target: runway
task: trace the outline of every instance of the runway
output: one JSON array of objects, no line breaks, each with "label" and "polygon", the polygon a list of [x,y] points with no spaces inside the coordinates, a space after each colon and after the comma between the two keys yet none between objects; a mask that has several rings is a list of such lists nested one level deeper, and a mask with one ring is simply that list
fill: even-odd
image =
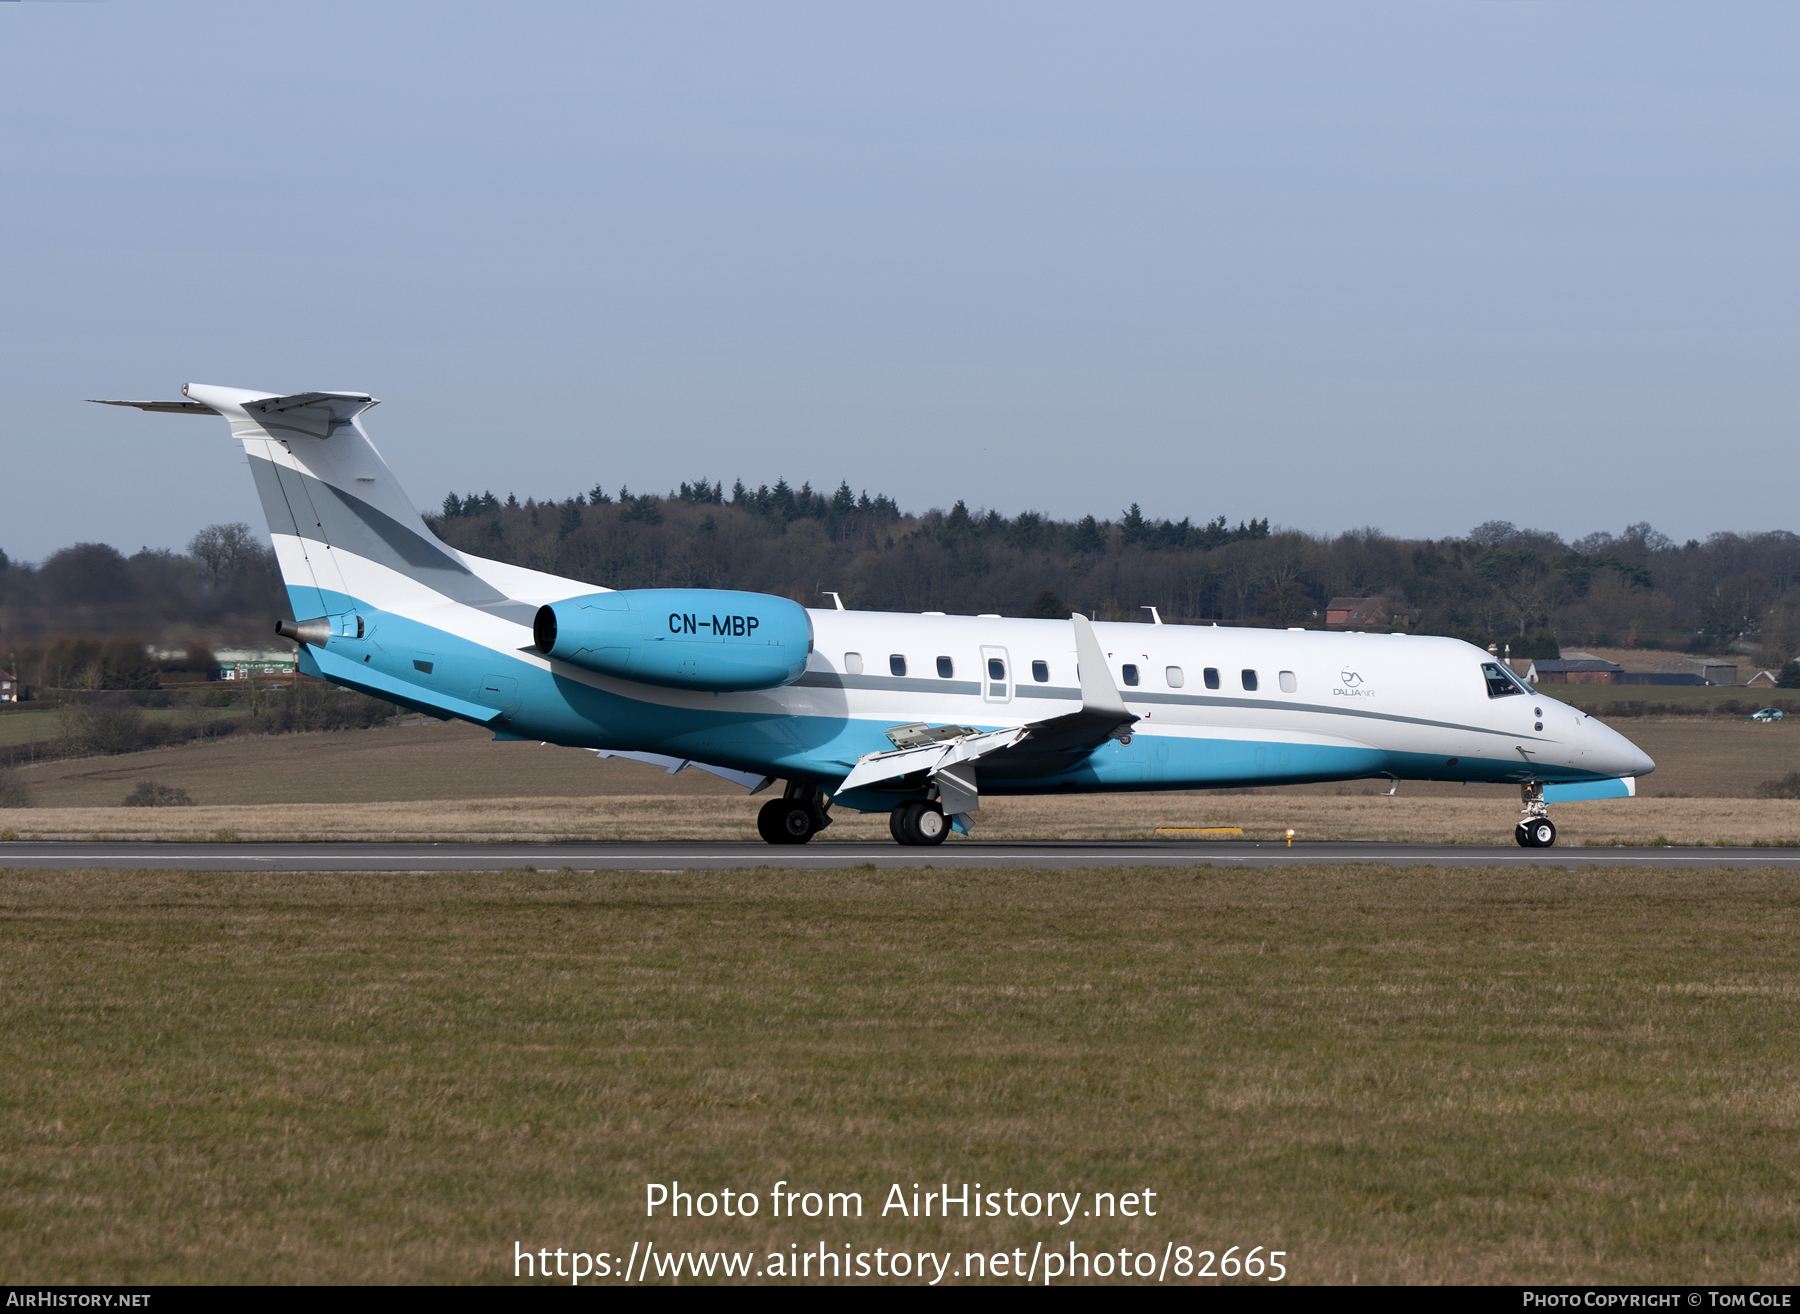
[{"label": "runway", "polygon": [[1620,865],[1664,867],[1800,867],[1800,848],[1559,848],[1536,850],[1507,847],[1412,844],[1138,841],[956,841],[934,848],[904,848],[891,843],[822,840],[794,848],[735,842],[454,843],[362,842],[253,843],[131,842],[0,842],[0,869],[74,869],[111,868],[209,871],[416,873],[513,870],[640,871],[660,872],[757,867],[828,869],[872,865],[878,869],[1071,868],[1105,866],[1160,867],[1262,867],[1313,864],[1557,867]]}]

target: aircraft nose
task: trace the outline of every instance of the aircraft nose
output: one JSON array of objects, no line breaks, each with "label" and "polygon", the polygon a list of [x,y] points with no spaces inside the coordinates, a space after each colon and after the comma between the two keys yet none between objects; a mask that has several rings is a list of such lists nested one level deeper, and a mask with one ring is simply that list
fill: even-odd
[{"label": "aircraft nose", "polygon": [[1655,761],[1623,735],[1597,722],[1592,722],[1592,727],[1597,733],[1596,756],[1599,760],[1597,765],[1609,774],[1621,777],[1641,777],[1655,771]]}]

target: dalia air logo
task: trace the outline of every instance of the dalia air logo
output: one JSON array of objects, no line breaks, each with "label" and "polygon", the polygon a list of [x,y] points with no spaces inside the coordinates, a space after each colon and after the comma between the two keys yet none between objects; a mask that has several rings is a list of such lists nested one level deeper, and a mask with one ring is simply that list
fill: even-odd
[{"label": "dalia air logo", "polygon": [[1363,677],[1357,672],[1348,668],[1340,670],[1340,685],[1333,689],[1334,696],[1357,698],[1373,696],[1373,691],[1364,686]]}]

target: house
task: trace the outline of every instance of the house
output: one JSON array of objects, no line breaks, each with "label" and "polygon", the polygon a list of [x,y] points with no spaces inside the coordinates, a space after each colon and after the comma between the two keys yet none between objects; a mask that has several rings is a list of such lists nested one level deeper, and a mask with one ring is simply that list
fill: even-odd
[{"label": "house", "polygon": [[1588,658],[1569,659],[1539,659],[1533,661],[1525,676],[1526,682],[1534,684],[1611,684],[1624,670],[1618,664],[1600,659]]},{"label": "house", "polygon": [[1418,609],[1390,609],[1386,599],[1378,597],[1334,597],[1326,604],[1325,619],[1327,627],[1384,627],[1395,626],[1409,628],[1417,625],[1420,615]]},{"label": "house", "polygon": [[1695,657],[1681,659],[1664,668],[1673,672],[1700,675],[1707,685],[1737,685],[1737,665],[1711,658]]},{"label": "house", "polygon": [[0,671],[0,703],[15,703],[20,701],[20,686],[15,674]]},{"label": "house", "polygon": [[1779,687],[1777,674],[1767,670],[1761,670],[1747,682],[1748,687],[1765,688],[1774,688]]},{"label": "house", "polygon": [[248,679],[261,675],[293,674],[297,669],[295,650],[251,648],[219,648],[214,653],[224,680]]}]

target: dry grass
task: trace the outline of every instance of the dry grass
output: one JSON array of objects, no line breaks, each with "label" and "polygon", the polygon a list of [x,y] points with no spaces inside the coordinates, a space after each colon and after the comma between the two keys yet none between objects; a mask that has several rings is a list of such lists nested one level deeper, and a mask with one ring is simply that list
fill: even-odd
[{"label": "dry grass", "polygon": [[[0,1263],[15,1283],[494,1281],[508,1277],[513,1244],[626,1252],[632,1243],[788,1251],[789,1243],[967,1250],[1252,1245],[1285,1249],[1294,1282],[1793,1282],[1799,1279],[1796,1131],[1800,1131],[1799,897],[1785,872],[1335,868],[1279,870],[562,874],[414,877],[12,871],[0,880]],[[1048,1225],[1018,1220],[812,1222],[643,1219],[645,1181],[767,1192],[775,1181],[860,1192],[873,1208],[891,1183],[982,1181],[991,1189],[1157,1190],[1159,1218]]]},{"label": "dry grass", "polygon": [[[35,764],[20,771],[43,807],[114,806],[142,779],[184,789],[200,804],[343,803],[477,800],[647,794],[729,797],[741,793],[736,787],[693,769],[671,778],[656,768],[614,759],[599,763],[586,751],[494,740],[486,732],[467,725],[429,722],[373,730],[236,738],[117,756]],[[1759,782],[1784,775],[1800,763],[1800,722],[1766,726],[1735,720],[1676,717],[1621,721],[1622,730],[1657,760],[1659,769],[1641,783],[1646,796],[1750,798]],[[1330,794],[1386,789],[1386,783],[1308,786],[1282,790],[1282,794]],[[1461,787],[1406,784],[1402,795],[1460,797]]]},{"label": "dry grass", "polygon": [[[756,801],[737,787],[693,769],[672,778],[656,768],[533,743],[496,743],[471,726],[428,724],[365,731],[248,739],[20,768],[15,773],[38,807],[0,812],[0,827],[27,836],[197,838],[223,831],[248,839],[316,837],[460,838],[753,839]],[[1243,825],[1251,838],[1272,838],[1292,825],[1304,840],[1368,839],[1481,843],[1508,842],[1518,809],[1516,789],[1404,784],[1397,799],[1383,797],[1386,781],[1259,790],[1250,795],[1210,792],[989,800],[977,830],[985,838],[1146,838],[1156,826]],[[1800,759],[1800,723],[1769,727],[1675,718],[1632,723],[1629,733],[1660,762],[1636,801],[1557,806],[1552,813],[1567,843],[1779,844],[1800,841],[1800,803],[1754,798],[1758,783],[1789,773]],[[199,807],[166,810],[117,807],[143,781],[187,791]],[[885,838],[886,818],[845,815],[829,833],[832,838]]]},{"label": "dry grass", "polygon": [[[239,807],[33,809],[0,813],[0,825],[27,839],[293,840],[302,839],[439,840],[755,840],[755,813],[764,800],[737,793],[727,797],[649,795],[588,798],[520,798],[448,803],[297,804]],[[1177,794],[990,799],[976,818],[979,839],[1150,839],[1158,826],[1239,826],[1247,839],[1273,840],[1293,827],[1298,842],[1350,840],[1483,844],[1510,843],[1519,812],[1516,790],[1470,790],[1449,798],[1308,795],[1272,792],[1257,795]],[[1641,799],[1555,805],[1560,845],[1800,845],[1800,800]],[[822,840],[889,839],[886,816],[841,812]]]}]

